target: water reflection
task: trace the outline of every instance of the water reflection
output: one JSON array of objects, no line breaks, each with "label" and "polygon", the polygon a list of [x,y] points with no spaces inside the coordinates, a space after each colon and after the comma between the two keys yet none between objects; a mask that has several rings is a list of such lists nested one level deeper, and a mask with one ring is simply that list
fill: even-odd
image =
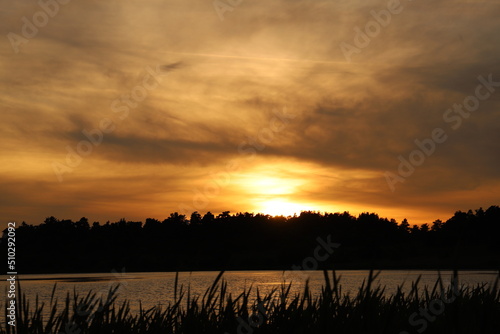
[{"label": "water reflection", "polygon": [[[115,272],[113,273],[28,275],[20,275],[22,290],[31,301],[38,295],[40,301],[49,304],[54,284],[58,283],[55,295],[61,305],[68,291],[72,294],[73,290],[82,295],[87,293],[91,290],[104,298],[110,288],[120,284],[118,301],[125,299],[130,300],[131,311],[137,311],[141,301],[143,309],[159,305],[165,305],[174,300],[174,289],[175,273],[170,272],[160,273],[135,273]],[[255,296],[258,288],[260,293],[268,293],[275,289],[279,291],[283,282],[289,282],[282,271],[235,271],[224,273],[224,279],[228,285],[228,291],[234,296],[252,287],[252,295]],[[421,286],[427,285],[432,288],[438,277],[438,271],[382,271],[375,282],[386,287],[386,294],[391,294],[395,292],[398,285],[404,284],[404,290],[409,291],[412,282],[421,276]],[[179,272],[179,286],[183,286],[184,291],[190,290],[192,296],[201,296],[209,288],[220,272]],[[313,295],[317,295],[324,284],[324,276],[322,271],[307,271],[293,277],[291,292],[292,296],[303,291],[305,281],[309,278],[309,286]],[[364,270],[343,270],[336,272],[337,276],[341,276],[342,293],[356,294],[363,282],[368,276],[369,272]],[[467,284],[474,285],[494,282],[498,274],[491,271],[459,271],[460,284]],[[452,272],[444,270],[441,274],[445,284],[449,283]]]}]

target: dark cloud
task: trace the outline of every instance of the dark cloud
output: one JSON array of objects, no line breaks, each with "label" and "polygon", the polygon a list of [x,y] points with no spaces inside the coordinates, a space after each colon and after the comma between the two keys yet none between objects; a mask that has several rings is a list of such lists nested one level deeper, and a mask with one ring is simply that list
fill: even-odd
[{"label": "dark cloud", "polygon": [[176,62],[174,63],[161,65],[160,67],[161,71],[166,71],[164,72],[170,71],[181,68],[185,65],[184,64],[183,62]]},{"label": "dark cloud", "polygon": [[[157,173],[166,190],[157,196],[174,210],[179,202],[190,203],[194,187],[203,186],[209,172],[223,168],[225,162],[243,158],[237,147],[268,127],[275,111],[287,107],[298,115],[258,153],[259,161],[244,166],[249,174],[261,165],[289,164],[283,173],[297,179],[308,178],[293,170],[303,168],[322,168],[321,175],[309,174],[309,182],[295,197],[305,202],[330,203],[341,197],[344,205],[375,207],[443,212],[472,203],[485,206],[498,199],[499,123],[500,88],[454,131],[443,120],[443,112],[475,91],[478,76],[492,74],[495,81],[500,81],[498,32],[500,7],[496,2],[445,0],[432,2],[403,2],[403,12],[390,18],[392,22],[347,62],[339,46],[340,42],[354,43],[355,29],[374,19],[369,12],[383,10],[387,3],[354,1],[298,1],[244,2],[220,21],[210,2],[152,1],[147,7],[126,1],[70,2],[15,55],[6,37],[2,41],[0,94],[0,149],[5,161],[2,171],[13,181],[1,180],[6,188],[3,208],[9,218],[21,217],[30,205],[35,208],[32,217],[47,215],[48,211],[79,215],[96,203],[95,216],[110,217],[125,209],[120,203],[148,203],[149,175]],[[398,169],[398,155],[408,156],[416,147],[413,140],[427,138],[436,126],[445,129],[450,138],[392,194],[382,173]],[[64,161],[67,146],[74,147],[83,139],[82,130],[96,128],[104,117],[114,120],[116,128],[60,185],[49,167],[55,161]],[[128,95],[156,66],[163,72],[158,86],[122,120],[111,108],[111,102]],[[0,23],[1,33],[20,32],[23,16],[30,17],[40,8],[35,3],[24,1],[3,1],[11,15]],[[140,195],[124,197],[122,184],[129,183]],[[101,183],[117,189],[102,193]],[[229,186],[228,190],[235,199],[239,189]],[[222,209],[221,199],[210,204]],[[99,201],[109,204],[108,208],[98,205]]]}]

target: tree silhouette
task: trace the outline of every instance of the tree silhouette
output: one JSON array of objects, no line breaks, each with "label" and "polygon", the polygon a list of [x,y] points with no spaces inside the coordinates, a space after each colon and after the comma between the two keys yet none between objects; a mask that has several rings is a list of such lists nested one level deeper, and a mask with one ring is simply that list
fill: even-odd
[{"label": "tree silhouette", "polygon": [[201,215],[196,211],[192,213],[190,219],[190,224],[193,225],[197,225],[201,223],[202,219]]},{"label": "tree silhouette", "polygon": [[399,226],[400,230],[404,232],[409,232],[410,230],[410,225],[406,218],[405,217]]},{"label": "tree silhouette", "polygon": [[214,222],[215,218],[215,216],[209,211],[203,216],[202,221],[202,222],[204,225],[209,224]]},{"label": "tree silhouette", "polygon": [[[48,217],[39,225],[21,224],[16,231],[16,239],[21,240],[23,247],[16,248],[19,272],[100,272],[119,267],[126,267],[128,271],[156,271],[242,269],[288,269],[309,257],[318,245],[318,238],[327,239],[342,245],[331,257],[322,262],[318,268],[409,268],[500,268],[500,207],[492,206],[485,210],[458,211],[447,221],[436,220],[431,224],[415,225],[411,227],[406,218],[398,225],[394,219],[381,218],[377,214],[365,212],[355,217],[346,212],[340,213],[323,213],[308,211],[289,217],[264,215],[245,212],[231,215],[229,211],[225,211],[216,216],[209,211],[203,215],[195,211],[187,221],[186,216],[175,212],[162,221],[148,217],[144,223],[122,219],[116,222],[93,223],[91,228],[87,218],[83,217],[76,222]],[[6,243],[1,243],[0,247],[6,252]]]}]

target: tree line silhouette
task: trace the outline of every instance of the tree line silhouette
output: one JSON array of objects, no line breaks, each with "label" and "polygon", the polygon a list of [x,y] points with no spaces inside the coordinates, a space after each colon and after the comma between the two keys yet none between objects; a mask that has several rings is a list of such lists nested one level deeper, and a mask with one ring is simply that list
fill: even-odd
[{"label": "tree line silhouette", "polygon": [[[87,218],[82,218],[76,222],[49,217],[40,225],[31,225],[24,222],[16,229],[16,267],[20,273],[104,272],[122,268],[128,271],[167,271],[269,269],[289,270],[291,266],[302,263],[303,259],[312,255],[320,237],[342,245],[329,258],[319,264],[318,269],[449,269],[453,268],[472,269],[500,269],[500,206],[492,206],[486,210],[480,209],[466,212],[458,211],[447,221],[436,220],[431,224],[411,225],[405,218],[400,224],[393,219],[382,218],[374,213],[362,213],[357,218],[347,213],[323,213],[308,211],[289,217],[247,213],[230,214],[228,210],[216,216],[209,212],[203,215],[197,212],[192,213],[189,218],[178,213],[172,213],[162,221],[148,217],[144,223],[122,219],[113,223],[89,222]],[[5,255],[7,246],[4,241],[0,246]]]}]

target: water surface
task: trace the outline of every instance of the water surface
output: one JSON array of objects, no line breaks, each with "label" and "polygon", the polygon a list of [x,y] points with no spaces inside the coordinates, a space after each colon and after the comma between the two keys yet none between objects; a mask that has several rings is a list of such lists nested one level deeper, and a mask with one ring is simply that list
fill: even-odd
[{"label": "water surface", "polygon": [[[74,274],[19,275],[22,290],[32,302],[38,294],[39,301],[49,304],[53,288],[57,284],[55,296],[61,304],[68,291],[72,295],[74,291],[81,294],[86,294],[91,290],[104,297],[112,286],[120,285],[119,292],[119,300],[129,299],[132,311],[137,311],[141,302],[144,309],[159,305],[165,305],[174,300],[174,292],[175,272],[138,273],[121,272]],[[320,291],[325,282],[323,271],[299,271],[284,275],[284,271],[231,271],[224,273],[224,279],[228,284],[228,290],[234,296],[251,287],[254,295],[257,289],[262,293],[268,293],[274,289],[280,289],[284,281],[288,282],[292,281],[291,295],[302,292],[307,278],[313,295],[317,295]],[[421,276],[420,286],[428,285],[431,289],[439,276],[437,271],[386,270],[380,273],[375,283],[386,287],[386,294],[393,294],[401,283],[407,292],[411,288],[411,283]],[[192,295],[202,295],[211,285],[219,273],[214,271],[179,273],[179,283],[186,291],[189,286]],[[336,273],[341,276],[342,293],[356,294],[363,282],[369,276],[369,271],[363,270],[341,270]],[[479,284],[491,284],[498,276],[497,272],[491,271],[459,271],[459,284],[466,284],[475,286]],[[452,275],[452,271],[442,271],[441,276],[447,285]],[[4,291],[7,284],[3,279]]]}]

